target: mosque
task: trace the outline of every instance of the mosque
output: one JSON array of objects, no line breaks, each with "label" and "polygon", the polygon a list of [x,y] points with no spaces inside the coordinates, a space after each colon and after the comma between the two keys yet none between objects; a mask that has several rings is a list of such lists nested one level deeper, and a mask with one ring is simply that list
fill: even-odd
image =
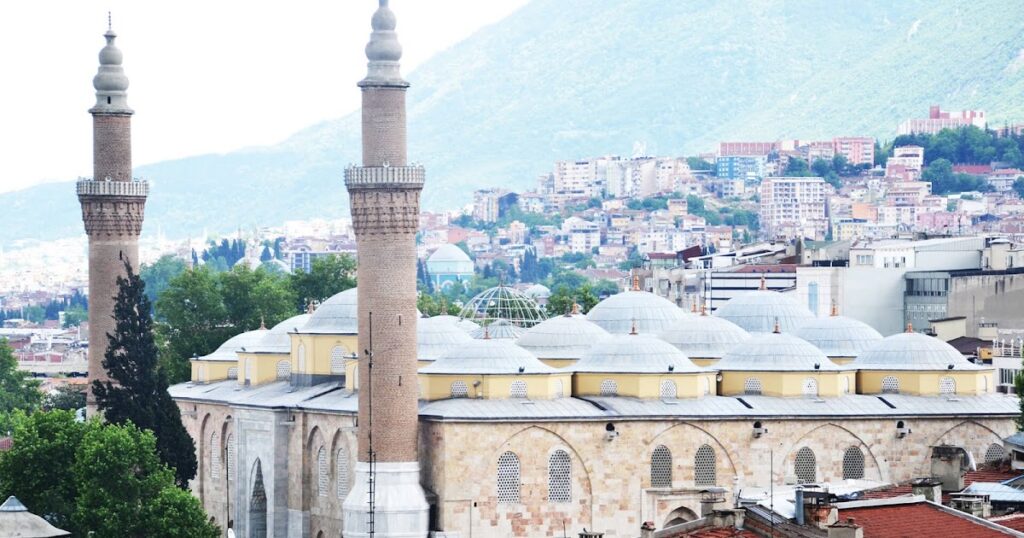
[{"label": "mosque", "polygon": [[[576,311],[547,320],[531,297],[504,287],[492,290],[465,317],[422,318],[415,309],[415,236],[425,172],[406,160],[405,92],[409,85],[400,76],[395,16],[383,0],[372,21],[367,78],[359,83],[363,100],[363,164],[344,171],[359,251],[358,288],[338,293],[310,312],[231,338],[212,354],[192,360],[192,380],[169,389],[196,444],[200,466],[191,487],[215,522],[242,537],[381,537],[564,536],[589,528],[610,537],[633,537],[647,520],[659,528],[731,506],[743,492],[778,484],[902,482],[928,474],[934,449],[959,450],[972,465],[1006,458],[1001,440],[1016,431],[1017,400],[994,392],[993,369],[971,363],[944,341],[910,331],[885,337],[859,321],[838,315],[817,317],[785,295],[762,289],[735,297],[713,314],[682,308],[637,286],[603,300],[584,315]],[[113,275],[113,261],[134,250],[148,188],[128,176],[78,185],[88,226],[100,215],[123,224],[90,229],[90,278]],[[122,165],[130,160],[125,78],[109,31],[96,84],[97,157]],[[439,257],[458,274],[460,256]],[[97,179],[114,175],[98,168]]]}]

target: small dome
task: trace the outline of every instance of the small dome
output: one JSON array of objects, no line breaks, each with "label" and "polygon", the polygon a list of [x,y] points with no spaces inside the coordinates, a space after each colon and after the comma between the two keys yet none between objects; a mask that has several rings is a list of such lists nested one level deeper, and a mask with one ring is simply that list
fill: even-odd
[{"label": "small dome", "polygon": [[244,348],[247,349],[258,344],[269,332],[266,328],[241,333],[230,338],[218,347],[213,353],[199,358],[199,360],[216,361],[216,360],[231,361],[237,361],[238,358],[236,353]]},{"label": "small dome", "polygon": [[417,360],[433,361],[438,359],[449,351],[474,340],[467,333],[457,325],[448,320],[434,317],[436,318],[425,318],[418,321],[417,328]]},{"label": "small dome", "polygon": [[516,345],[510,339],[477,339],[451,350],[433,363],[419,370],[423,374],[540,374],[557,373],[557,370],[542,363],[530,352]]},{"label": "small dome", "polygon": [[630,373],[691,373],[708,371],[693,364],[685,354],[674,346],[653,336],[644,334],[634,334],[620,335],[614,334],[597,341],[571,369],[575,372]]},{"label": "small dome", "polygon": [[278,259],[271,259],[259,263],[258,267],[263,269],[271,273],[290,274],[291,270],[287,263]]},{"label": "small dome", "polygon": [[535,284],[525,289],[524,293],[529,297],[536,299],[548,298],[552,294],[549,288],[543,285],[539,284]]},{"label": "small dome", "polygon": [[900,333],[886,337],[860,353],[850,365],[853,368],[865,370],[920,370],[925,371],[948,370],[979,370],[983,368],[968,361],[962,354],[949,344],[936,338],[919,333]]},{"label": "small dome", "polygon": [[609,333],[597,325],[587,320],[585,316],[579,315],[563,315],[548,319],[525,332],[517,341],[518,345],[532,352],[540,359],[580,359],[593,346],[594,342],[608,336]]},{"label": "small dome", "polygon": [[790,334],[763,332],[753,334],[750,339],[734,347],[718,361],[713,368],[724,371],[834,371],[842,369],[829,360],[823,352],[808,342]]},{"label": "small dome", "polygon": [[524,334],[524,330],[516,326],[507,320],[499,319],[487,325],[477,328],[470,332],[470,336],[475,339],[504,339],[517,340]]},{"label": "small dome", "polygon": [[443,244],[434,251],[426,260],[428,263],[447,262],[468,262],[472,264],[471,258],[459,247],[453,244]]},{"label": "small dome", "polygon": [[310,334],[357,334],[358,330],[357,288],[352,288],[332,296],[317,307],[310,317],[308,323],[300,327],[300,332]]},{"label": "small dome", "polygon": [[791,298],[778,292],[765,290],[756,290],[738,295],[730,299],[722,306],[717,309],[714,315],[727,319],[750,333],[759,332],[773,332],[776,321],[783,333],[792,333],[803,324],[815,318],[814,314]]},{"label": "small dome", "polygon": [[454,324],[467,333],[471,333],[480,327],[480,325],[470,320],[450,315],[439,315],[430,319],[444,320]]},{"label": "small dome", "polygon": [[629,334],[633,329],[644,334],[655,334],[670,328],[677,322],[685,318],[688,314],[667,299],[645,291],[633,290],[613,295],[595,305],[587,315],[587,319],[612,334]]},{"label": "small dome", "polygon": [[807,322],[797,329],[794,334],[819,348],[829,357],[855,357],[882,339],[882,335],[872,327],[856,319],[838,315],[817,318]]},{"label": "small dome", "polygon": [[291,341],[289,333],[302,328],[311,318],[311,314],[301,314],[287,319],[277,324],[268,331],[266,331],[261,339],[256,343],[251,346],[247,346],[245,351],[253,353],[268,353],[285,354],[291,352]]},{"label": "small dome", "polygon": [[735,324],[721,317],[703,315],[688,316],[683,320],[675,323],[668,329],[659,333],[658,337],[675,346],[691,358],[714,359],[721,358],[735,346],[750,338],[750,334]]}]

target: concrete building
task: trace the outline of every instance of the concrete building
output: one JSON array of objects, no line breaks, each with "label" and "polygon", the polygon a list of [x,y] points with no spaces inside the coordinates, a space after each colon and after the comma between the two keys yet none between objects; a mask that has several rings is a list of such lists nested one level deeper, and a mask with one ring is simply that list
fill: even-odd
[{"label": "concrete building", "polygon": [[756,181],[764,177],[766,173],[767,157],[762,155],[747,156],[737,155],[721,156],[716,159],[716,178],[723,180],[735,180],[739,179],[743,180]]},{"label": "concrete building", "polygon": [[767,237],[772,238],[790,236],[795,233],[818,240],[823,239],[828,230],[828,223],[826,211],[827,203],[827,185],[821,177],[772,177],[763,181],[761,185],[760,213],[761,225]]},{"label": "concrete building", "polygon": [[[96,104],[89,110],[93,118],[93,178],[78,180],[76,189],[89,242],[89,381],[106,381],[108,376],[101,364],[108,344],[107,334],[115,332],[113,315],[118,277],[125,275],[125,263],[130,264],[135,271],[139,271],[138,238],[142,230],[145,203],[149,190],[148,182],[133,177],[131,150],[131,117],[134,112],[128,105],[126,92],[129,82],[122,67],[123,55],[115,44],[116,34],[109,28],[105,35],[106,45],[99,53],[100,67],[92,82],[96,92]],[[96,411],[91,389],[88,393],[89,411]]]},{"label": "concrete building", "polygon": [[507,190],[498,188],[485,189],[474,191],[472,215],[474,219],[484,222],[495,222],[500,219],[510,207],[517,204],[518,199],[518,195]]},{"label": "concrete building", "polygon": [[911,118],[900,123],[897,129],[897,135],[924,134],[934,134],[944,129],[955,129],[967,126],[973,126],[983,129],[987,126],[985,111],[975,110],[963,110],[958,112],[942,111],[938,105],[932,105],[929,110],[929,118]]},{"label": "concrete building", "polygon": [[552,177],[552,192],[567,195],[574,195],[583,199],[603,196],[606,189],[606,179],[608,163],[619,158],[615,157],[602,157],[590,159],[556,161]]},{"label": "concrete building", "polygon": [[832,140],[834,153],[845,157],[850,164],[855,165],[863,165],[874,166],[874,154],[875,140],[871,137],[837,137]]}]

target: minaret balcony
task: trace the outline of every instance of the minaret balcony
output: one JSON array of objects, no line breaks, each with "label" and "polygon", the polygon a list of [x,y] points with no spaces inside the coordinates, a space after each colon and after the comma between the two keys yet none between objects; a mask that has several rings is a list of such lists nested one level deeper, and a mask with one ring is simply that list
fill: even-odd
[{"label": "minaret balcony", "polygon": [[86,178],[82,178],[77,181],[76,188],[78,196],[117,196],[146,197],[149,193],[148,181],[136,178],[131,181],[95,180]]},{"label": "minaret balcony", "polygon": [[407,188],[422,188],[425,180],[425,168],[414,164],[413,166],[379,166],[373,167],[351,166],[345,169],[345,184],[350,189],[384,188],[388,187]]}]

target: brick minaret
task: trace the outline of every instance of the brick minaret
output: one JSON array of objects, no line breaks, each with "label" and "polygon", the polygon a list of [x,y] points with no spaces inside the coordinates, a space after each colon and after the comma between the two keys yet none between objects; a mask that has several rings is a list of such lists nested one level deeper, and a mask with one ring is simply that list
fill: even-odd
[{"label": "brick minaret", "polygon": [[[106,45],[99,53],[100,67],[93,81],[97,98],[95,106],[89,110],[93,117],[94,170],[92,179],[78,180],[76,187],[82,210],[84,224],[89,241],[89,337],[88,380],[107,380],[107,375],[101,364],[108,343],[106,334],[114,332],[113,310],[117,276],[124,274],[123,260],[127,260],[138,270],[138,238],[141,231],[148,188],[147,182],[132,179],[130,120],[133,110],[127,106],[126,92],[129,83],[122,66],[122,54],[115,44],[116,34],[109,28],[105,35]],[[89,390],[88,409],[91,414],[96,406]]]},{"label": "brick minaret", "polygon": [[409,84],[400,77],[399,62],[402,51],[395,32],[396,20],[385,0],[380,0],[380,7],[372,17],[372,35],[366,48],[368,75],[358,84],[362,92],[362,166],[347,169],[345,175],[358,251],[359,351],[371,349],[371,318],[372,314],[372,374],[366,354],[360,356],[359,437],[355,484],[344,504],[344,536],[349,537],[368,536],[371,516],[369,512],[370,433],[375,462],[374,535],[381,537],[426,537],[429,507],[419,483],[416,335],[416,262],[415,235],[418,229],[419,199],[424,181],[424,168],[407,164],[405,95]]}]

